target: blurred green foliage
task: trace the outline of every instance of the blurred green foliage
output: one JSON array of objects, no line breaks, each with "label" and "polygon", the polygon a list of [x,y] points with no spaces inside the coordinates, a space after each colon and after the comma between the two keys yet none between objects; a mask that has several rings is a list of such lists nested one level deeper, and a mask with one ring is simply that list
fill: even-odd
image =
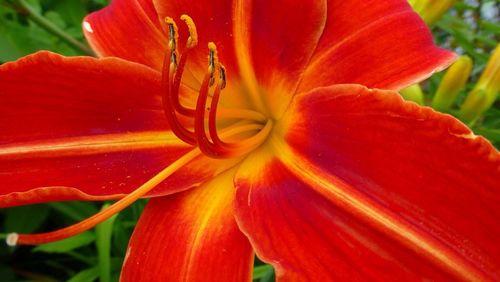
[{"label": "blurred green foliage", "polygon": [[26,0],[22,1],[12,0],[0,0],[0,62],[5,62],[14,60],[22,56],[41,50],[49,50],[66,55],[79,55],[83,53],[79,50],[76,50],[59,37],[54,35],[39,25],[32,18],[27,17],[27,13],[23,7],[23,2],[54,25],[80,42],[84,41],[81,25],[83,17],[90,12],[102,8],[107,4],[108,0]]},{"label": "blurred green foliage", "polygon": [[[0,281],[96,281],[117,281],[129,238],[146,202],[139,201],[115,217],[103,223],[98,227],[75,237],[55,243],[32,247],[9,248],[4,244],[0,244]],[[43,27],[27,13],[20,1],[30,6],[40,16],[54,25],[64,33],[85,45],[81,29],[81,23],[84,16],[90,12],[106,6],[109,0],[0,0],[0,63],[10,61],[42,49],[49,50],[66,55],[83,55],[83,51],[70,44],[65,40]],[[461,104],[466,93],[472,89],[487,61],[491,50],[499,43],[500,29],[497,0],[485,1],[464,0],[457,3],[432,29],[437,43],[442,46],[470,56],[475,63],[471,78],[454,105],[455,109]],[[100,203],[80,202],[64,202],[13,208],[0,211],[0,236],[3,240],[8,232],[31,232],[57,229],[83,219],[97,212],[104,206]],[[498,102],[472,127],[476,132],[489,138],[496,146],[500,146],[500,110]],[[257,260],[254,275],[256,281],[274,281],[274,275],[271,267],[263,264]],[[438,73],[422,84],[427,102],[431,100],[443,75]]]},{"label": "blurred green foliage", "polygon": [[[474,64],[471,76],[466,85],[459,95],[450,114],[457,116],[458,109],[465,99],[466,95],[472,90],[481,73],[482,73],[493,49],[499,44],[500,38],[500,17],[499,13],[500,5],[497,0],[463,0],[457,2],[454,6],[432,29],[437,44],[445,48],[453,50],[459,54],[465,54],[472,58]],[[482,135],[489,139],[497,148],[500,148],[500,112],[498,100],[479,120],[470,125],[475,133]],[[422,84],[425,93],[427,101],[431,101],[443,76],[443,72],[434,75]]]}]

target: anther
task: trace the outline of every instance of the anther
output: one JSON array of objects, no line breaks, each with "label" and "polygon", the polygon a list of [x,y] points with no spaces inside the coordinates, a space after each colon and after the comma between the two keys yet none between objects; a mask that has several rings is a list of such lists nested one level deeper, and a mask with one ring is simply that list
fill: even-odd
[{"label": "anther", "polygon": [[210,81],[209,86],[213,86],[215,82],[214,74],[216,70],[216,68],[220,65],[219,63],[216,45],[212,42],[209,42],[208,45],[209,52],[208,61],[208,72],[210,76]]},{"label": "anther", "polygon": [[[188,29],[189,36],[187,40],[185,48],[181,54],[179,60],[175,59],[175,65],[171,67],[171,72],[173,75],[173,80],[171,92],[172,98],[172,103],[176,111],[181,114],[185,116],[192,117],[194,116],[194,110],[182,106],[179,100],[179,91],[183,73],[190,50],[196,46],[198,42],[198,37],[196,27],[191,17],[182,14],[181,18],[185,23]],[[168,22],[173,22],[173,20],[169,18]]]},{"label": "anther", "polygon": [[185,14],[180,17],[181,20],[183,20],[188,28],[189,36],[186,43],[186,48],[191,49],[195,47],[197,45],[198,41],[198,37],[196,27],[192,18]]},{"label": "anther", "polygon": [[172,52],[176,51],[177,47],[178,37],[178,28],[175,22],[172,18],[166,16],[165,21],[167,24],[168,28],[169,44],[168,46],[169,48]]},{"label": "anther", "polygon": [[227,80],[226,70],[224,66],[225,65],[219,64],[220,78],[220,88],[221,90],[225,88],[226,86],[226,78]]},{"label": "anther", "polygon": [[177,70],[178,65],[176,52],[172,51],[170,55],[170,63],[169,68],[170,66],[170,73],[174,75]]}]

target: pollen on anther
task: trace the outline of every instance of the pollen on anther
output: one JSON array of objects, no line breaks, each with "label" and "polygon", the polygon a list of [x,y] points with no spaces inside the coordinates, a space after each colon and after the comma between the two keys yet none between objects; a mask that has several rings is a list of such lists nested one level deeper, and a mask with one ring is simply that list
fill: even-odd
[{"label": "pollen on anther", "polygon": [[220,78],[220,85],[221,89],[224,89],[226,86],[226,81],[227,77],[226,70],[224,66],[225,65],[219,64]]},{"label": "pollen on anther", "polygon": [[166,17],[165,20],[168,26],[169,44],[169,46],[170,50],[175,51],[177,47],[178,37],[178,28],[175,22],[172,18],[168,17]]},{"label": "pollen on anther", "polygon": [[11,247],[16,246],[19,238],[19,235],[16,233],[9,233],[7,236],[6,240],[6,244]]},{"label": "pollen on anther", "polygon": [[186,47],[188,48],[192,48],[196,46],[198,42],[198,38],[196,26],[193,20],[190,16],[184,14],[179,18],[182,20],[183,20],[188,28],[189,36]]},{"label": "pollen on anther", "polygon": [[215,72],[216,68],[219,64],[219,61],[217,52],[217,48],[215,44],[216,43],[210,42],[208,44],[209,53],[208,62],[208,71],[211,75],[212,74]]}]

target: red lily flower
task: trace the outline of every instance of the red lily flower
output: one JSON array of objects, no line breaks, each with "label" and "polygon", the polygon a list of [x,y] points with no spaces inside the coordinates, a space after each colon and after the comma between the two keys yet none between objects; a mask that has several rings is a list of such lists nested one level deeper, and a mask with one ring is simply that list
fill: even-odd
[{"label": "red lily flower", "polygon": [[[144,195],[151,198],[131,238],[121,277],[123,281],[242,281],[250,279],[254,253],[275,267],[278,280],[322,281],[327,280],[489,280],[500,279],[499,217],[500,155],[487,141],[450,116],[402,100],[394,90],[413,84],[448,65],[455,56],[434,46],[429,31],[404,0],[376,1],[293,1],[178,1],[115,0],[108,8],[88,16],[83,24],[88,40],[101,59],[81,57],[66,58],[44,51],[0,67],[0,181],[0,206],[4,207],[48,201],[122,199],[105,212],[68,228],[50,233],[9,236],[10,244],[33,244],[60,239],[87,229]],[[186,22],[186,28],[174,24],[180,18]]]}]

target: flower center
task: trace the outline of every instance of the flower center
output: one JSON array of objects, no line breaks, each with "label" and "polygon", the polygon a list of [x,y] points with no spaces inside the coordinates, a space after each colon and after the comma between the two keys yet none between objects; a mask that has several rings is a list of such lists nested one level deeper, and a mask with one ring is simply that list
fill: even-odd
[{"label": "flower center", "polygon": [[[165,57],[162,76],[163,102],[164,111],[173,132],[182,140],[196,147],[172,163],[132,192],[121,199],[106,209],[84,220],[67,227],[50,232],[34,234],[24,234],[10,233],[5,241],[11,246],[22,244],[28,245],[48,243],[71,237],[91,228],[127,207],[156,187],[160,183],[197,157],[202,153],[213,158],[231,158],[245,155],[260,146],[267,138],[271,132],[273,125],[273,121],[262,114],[253,110],[234,108],[217,110],[222,90],[226,87],[227,81],[226,69],[219,61],[216,45],[212,42],[208,44],[208,67],[199,91],[195,108],[187,108],[180,103],[179,94],[183,71],[190,51],[197,46],[198,40],[195,24],[189,16],[184,15],[180,18],[187,24],[189,35],[185,47],[181,55],[178,51],[178,30],[176,24],[171,18],[167,18],[169,40],[168,51]],[[225,125],[221,130],[219,135],[218,123]],[[227,119],[220,123],[220,118]],[[232,138],[225,141],[221,138]],[[192,124],[191,128],[184,124]]]},{"label": "flower center", "polygon": [[[162,81],[163,97],[162,97],[165,114],[173,132],[186,143],[197,146],[206,155],[213,158],[230,158],[239,156],[249,153],[263,143],[271,131],[273,124],[272,120],[268,119],[261,113],[246,109],[223,109],[218,114],[218,106],[221,93],[228,83],[226,69],[219,61],[216,44],[211,41],[208,45],[208,60],[207,69],[200,87],[195,107],[194,109],[185,107],[180,103],[179,94],[182,76],[190,51],[198,46],[198,38],[195,25],[192,19],[185,14],[180,17],[186,24],[189,34],[183,53],[178,52],[178,27],[173,19],[167,17],[165,20],[168,26],[168,34],[169,38],[168,51],[165,56],[163,67]],[[250,137],[241,135],[231,142],[223,141],[218,132],[218,121],[220,117],[235,120],[231,126],[241,127],[256,126],[256,133]],[[181,118],[189,120],[195,125],[192,131],[181,122]]]}]

